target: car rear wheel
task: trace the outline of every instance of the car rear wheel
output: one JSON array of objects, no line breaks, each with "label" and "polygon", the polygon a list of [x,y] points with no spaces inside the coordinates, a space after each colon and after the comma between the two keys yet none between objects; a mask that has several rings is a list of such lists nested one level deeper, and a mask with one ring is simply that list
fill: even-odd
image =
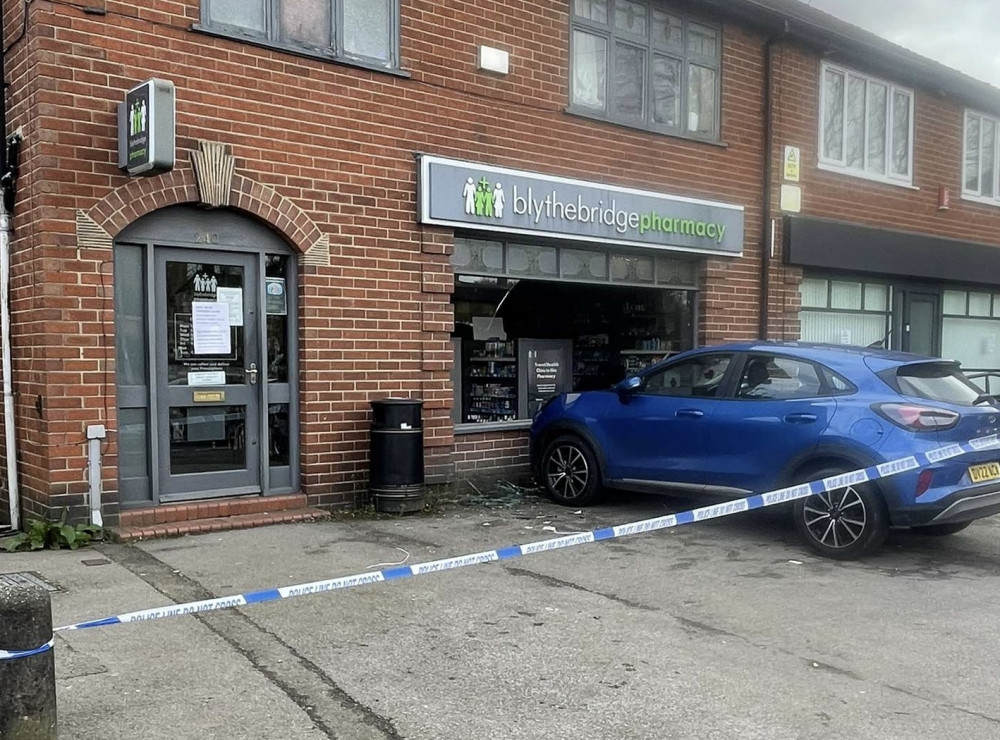
[{"label": "car rear wheel", "polygon": [[962,531],[971,525],[971,521],[967,522],[917,526],[912,527],[912,531],[919,534],[931,536],[947,536],[955,534]]},{"label": "car rear wheel", "polygon": [[[798,500],[794,508],[794,519],[797,530],[811,548],[823,556],[835,559],[848,560],[863,557],[875,551],[882,545],[889,531],[889,522],[885,504],[875,486],[871,482],[844,487]],[[842,468],[826,467],[815,471],[803,477],[802,482],[822,479],[842,473]]]},{"label": "car rear wheel", "polygon": [[571,435],[565,435],[557,438],[548,445],[542,457],[541,468],[543,483],[549,496],[558,503],[569,506],[585,506],[596,500],[600,493],[600,476],[595,455],[589,446],[579,438]]}]

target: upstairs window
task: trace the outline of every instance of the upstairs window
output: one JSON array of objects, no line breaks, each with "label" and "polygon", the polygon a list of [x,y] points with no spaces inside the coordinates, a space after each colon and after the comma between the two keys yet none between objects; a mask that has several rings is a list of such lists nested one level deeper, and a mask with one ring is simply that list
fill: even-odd
[{"label": "upstairs window", "polygon": [[820,124],[820,148],[819,166],[824,169],[840,170],[852,175],[897,184],[912,185],[913,119],[913,92],[890,83],[830,64],[823,64],[821,69]]},{"label": "upstairs window", "polygon": [[668,133],[712,140],[719,139],[720,117],[720,67],[722,36],[720,27],[667,9],[662,3],[645,0],[573,0],[571,18],[570,109],[574,112],[632,126]]},{"label": "upstairs window", "polygon": [[1000,188],[997,181],[998,175],[998,146],[997,137],[1000,130],[1000,122],[995,118],[967,111],[965,117],[963,196],[970,199],[983,201],[1000,205]]},{"label": "upstairs window", "polygon": [[244,38],[304,53],[333,58],[344,61],[394,68],[398,66],[398,23],[399,0],[201,0],[202,30]]}]

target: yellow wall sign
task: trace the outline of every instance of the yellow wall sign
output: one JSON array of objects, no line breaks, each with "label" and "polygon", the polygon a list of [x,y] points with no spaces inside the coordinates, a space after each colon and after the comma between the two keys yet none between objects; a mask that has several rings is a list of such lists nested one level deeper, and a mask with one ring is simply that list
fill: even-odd
[{"label": "yellow wall sign", "polygon": [[801,153],[799,147],[785,146],[784,153],[784,180],[792,182],[798,182],[800,178],[800,171]]}]

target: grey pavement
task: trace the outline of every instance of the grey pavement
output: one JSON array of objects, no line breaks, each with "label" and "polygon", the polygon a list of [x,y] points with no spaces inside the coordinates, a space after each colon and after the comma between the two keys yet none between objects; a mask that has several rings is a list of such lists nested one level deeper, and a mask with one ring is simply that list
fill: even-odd
[{"label": "grey pavement", "polygon": [[[894,533],[881,553],[863,562],[839,563],[812,556],[799,544],[785,514],[771,510],[498,563],[220,612],[61,634],[56,647],[61,738],[581,738],[996,738],[1000,733],[1000,620],[1000,519],[985,520],[948,539]],[[406,559],[407,564],[549,537],[679,510],[691,502],[633,495],[576,514],[535,497],[503,494],[494,499],[450,503],[434,516],[341,520],[198,536],[61,553],[0,554],[0,572],[34,570],[62,589],[52,596],[57,624],[192,600],[351,574]]]}]

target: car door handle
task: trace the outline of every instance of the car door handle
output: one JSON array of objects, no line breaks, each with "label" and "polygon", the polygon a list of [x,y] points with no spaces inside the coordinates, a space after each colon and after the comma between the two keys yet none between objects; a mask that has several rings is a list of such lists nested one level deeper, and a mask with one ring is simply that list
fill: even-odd
[{"label": "car door handle", "polygon": [[791,423],[798,423],[802,424],[815,422],[818,418],[818,416],[814,414],[804,413],[795,413],[784,416],[784,421]]},{"label": "car door handle", "polygon": [[693,418],[701,418],[704,416],[704,412],[698,409],[683,409],[677,411],[675,415],[678,417]]}]

